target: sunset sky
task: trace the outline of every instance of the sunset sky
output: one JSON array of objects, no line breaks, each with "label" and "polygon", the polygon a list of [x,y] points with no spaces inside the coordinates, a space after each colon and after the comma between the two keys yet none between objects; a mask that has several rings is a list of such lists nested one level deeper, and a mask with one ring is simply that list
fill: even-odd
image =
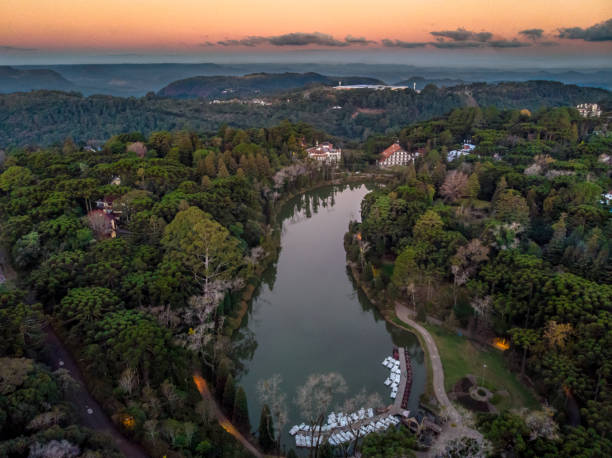
[{"label": "sunset sky", "polygon": [[124,0],[0,0],[0,58],[27,54],[87,52],[201,53],[268,52],[298,49],[400,49],[406,52],[429,50],[470,50],[476,52],[487,49],[531,52],[536,49],[545,54],[572,52],[612,56],[612,0],[602,0],[312,0],[299,2],[288,0]]}]

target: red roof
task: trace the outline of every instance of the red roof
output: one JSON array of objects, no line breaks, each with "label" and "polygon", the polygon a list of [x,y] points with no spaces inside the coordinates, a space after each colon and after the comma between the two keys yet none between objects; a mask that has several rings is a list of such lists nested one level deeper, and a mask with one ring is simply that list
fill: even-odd
[{"label": "red roof", "polygon": [[381,153],[382,159],[380,160],[384,160],[388,158],[393,154],[400,151],[404,151],[400,144],[398,143],[394,143],[389,147]]}]

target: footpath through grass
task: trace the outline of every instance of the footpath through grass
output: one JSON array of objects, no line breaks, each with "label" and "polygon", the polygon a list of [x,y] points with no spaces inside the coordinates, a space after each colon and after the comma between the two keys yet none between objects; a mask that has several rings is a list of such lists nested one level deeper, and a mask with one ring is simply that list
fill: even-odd
[{"label": "footpath through grass", "polygon": [[428,324],[423,326],[430,332],[438,347],[444,370],[446,392],[450,391],[457,381],[468,374],[472,374],[476,376],[480,385],[483,373],[483,364],[487,364],[484,370],[484,385],[488,388],[495,391],[505,390],[509,393],[509,397],[495,396],[500,400],[494,404],[499,409],[526,407],[532,409],[537,409],[539,404],[532,392],[521,383],[516,375],[507,368],[502,352],[494,348],[484,348],[475,344],[468,339],[452,333],[439,326]]}]

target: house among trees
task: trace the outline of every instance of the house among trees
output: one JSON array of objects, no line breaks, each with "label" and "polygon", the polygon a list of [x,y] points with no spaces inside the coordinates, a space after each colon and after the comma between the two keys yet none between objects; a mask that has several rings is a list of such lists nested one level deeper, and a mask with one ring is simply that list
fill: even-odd
[{"label": "house among trees", "polygon": [[475,148],[475,145],[471,144],[467,142],[464,142],[462,149],[449,151],[447,154],[447,160],[450,162],[462,156],[470,154]]},{"label": "house among trees", "polygon": [[576,105],[576,107],[582,117],[601,117],[602,111],[599,105],[595,103],[584,103]]},{"label": "house among trees", "polygon": [[420,154],[420,152],[418,151],[410,153],[403,149],[398,140],[381,153],[381,157],[378,162],[378,167],[383,168],[408,165],[409,161],[415,161]]},{"label": "house among trees", "polygon": [[334,162],[340,162],[342,150],[339,148],[334,148],[333,144],[329,142],[324,142],[320,143],[317,141],[315,146],[306,149],[309,158],[317,160],[317,161],[329,163]]},{"label": "house among trees", "polygon": [[115,238],[117,234],[117,226],[115,217],[113,213],[103,209],[94,209],[87,214],[87,221],[89,226],[96,236],[97,239]]}]

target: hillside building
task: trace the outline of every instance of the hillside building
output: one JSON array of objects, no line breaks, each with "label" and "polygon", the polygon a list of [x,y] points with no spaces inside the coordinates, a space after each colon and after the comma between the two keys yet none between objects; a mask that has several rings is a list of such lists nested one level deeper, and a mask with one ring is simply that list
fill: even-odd
[{"label": "hillside building", "polygon": [[583,103],[576,106],[576,107],[582,117],[601,117],[602,111],[599,105],[595,103]]},{"label": "hillside building", "polygon": [[329,142],[323,142],[321,143],[317,142],[315,146],[306,149],[309,158],[322,162],[331,163],[333,162],[336,163],[340,161],[342,152],[341,148],[335,148],[333,144]]},{"label": "hillside building", "polygon": [[409,164],[410,162],[414,162],[420,154],[419,150],[411,153],[402,148],[399,142],[395,142],[381,153],[381,157],[378,161],[378,167],[385,168],[397,166],[404,166]]}]

